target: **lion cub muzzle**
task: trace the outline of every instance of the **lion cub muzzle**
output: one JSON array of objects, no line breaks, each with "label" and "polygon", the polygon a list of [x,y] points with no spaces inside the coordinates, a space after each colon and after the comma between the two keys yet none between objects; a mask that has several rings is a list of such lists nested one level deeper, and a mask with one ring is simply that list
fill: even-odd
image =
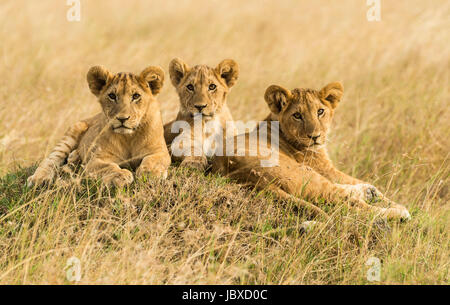
[{"label": "lion cub muzzle", "polygon": [[136,127],[131,127],[129,123],[129,120],[131,116],[116,116],[115,120],[114,120],[112,128],[114,132],[121,134],[129,134],[133,133],[136,129]]}]

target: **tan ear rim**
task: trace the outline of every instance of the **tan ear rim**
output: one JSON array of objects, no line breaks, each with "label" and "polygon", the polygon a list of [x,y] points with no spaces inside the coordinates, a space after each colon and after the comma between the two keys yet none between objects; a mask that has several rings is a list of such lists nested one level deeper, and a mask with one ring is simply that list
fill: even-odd
[{"label": "tan ear rim", "polygon": [[226,85],[230,88],[235,84],[239,76],[239,66],[236,61],[235,61],[231,59],[224,59],[226,60],[221,61],[215,69],[216,73],[225,81]]},{"label": "tan ear rim", "polygon": [[275,85],[271,85],[266,89],[264,97],[271,111],[276,114],[281,113],[282,109],[286,107],[292,95],[291,91],[281,86]]},{"label": "tan ear rim", "polygon": [[170,62],[169,67],[169,72],[170,78],[172,83],[175,87],[178,86],[181,81],[186,74],[189,70],[189,68],[187,64],[183,62],[180,58],[175,58]]},{"label": "tan ear rim", "polygon": [[343,94],[343,89],[344,91],[343,85],[339,82],[332,82],[324,87],[319,93],[321,98],[322,99],[330,103],[330,104],[333,109],[337,107],[338,103],[341,101]]},{"label": "tan ear rim", "polygon": [[90,68],[86,76],[88,84],[90,90],[95,96],[99,96],[99,95],[107,83],[108,79],[111,77],[111,73],[105,68],[102,66],[95,66]]},{"label": "tan ear rim", "polygon": [[157,95],[161,90],[163,86],[164,82],[165,74],[162,68],[157,66],[150,66],[145,69],[141,72],[140,76],[143,81],[147,83],[153,95]]}]

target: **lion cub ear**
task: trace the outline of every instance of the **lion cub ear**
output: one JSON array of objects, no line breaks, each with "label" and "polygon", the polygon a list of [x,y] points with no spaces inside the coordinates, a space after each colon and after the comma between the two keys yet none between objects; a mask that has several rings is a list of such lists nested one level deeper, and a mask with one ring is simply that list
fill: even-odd
[{"label": "lion cub ear", "polygon": [[224,80],[228,87],[231,88],[236,82],[238,78],[239,74],[239,67],[237,63],[234,60],[230,59],[226,59],[222,61],[221,61],[217,67],[215,69],[216,73]]},{"label": "lion cub ear", "polygon": [[189,69],[188,65],[184,63],[181,59],[177,58],[175,58],[170,62],[169,67],[169,72],[172,83],[175,87],[177,87],[185,75],[188,73]]},{"label": "lion cub ear", "polygon": [[108,79],[112,76],[110,72],[108,70],[101,66],[93,66],[95,67],[91,67],[87,74],[87,81],[90,89],[92,93],[96,96],[98,96],[106,84]]},{"label": "lion cub ear", "polygon": [[279,114],[283,108],[287,106],[292,95],[290,91],[289,90],[277,85],[272,85],[266,89],[265,95],[264,97],[271,111],[275,114]]},{"label": "lion cub ear", "polygon": [[140,77],[143,81],[147,83],[153,95],[157,95],[159,93],[163,86],[164,80],[164,72],[161,67],[151,66],[145,69],[141,72]]},{"label": "lion cub ear", "polygon": [[324,87],[319,93],[321,99],[328,101],[333,109],[336,108],[341,99],[343,95],[343,85],[339,82],[333,82]]}]

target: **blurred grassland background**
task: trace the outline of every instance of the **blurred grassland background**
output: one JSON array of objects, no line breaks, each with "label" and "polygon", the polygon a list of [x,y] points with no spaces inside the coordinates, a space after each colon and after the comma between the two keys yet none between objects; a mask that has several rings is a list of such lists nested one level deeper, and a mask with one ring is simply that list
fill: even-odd
[{"label": "blurred grassland background", "polygon": [[[67,258],[73,255],[82,259],[82,283],[173,283],[342,284],[367,283],[365,262],[371,255],[382,259],[382,283],[449,283],[449,170],[450,106],[449,81],[450,55],[450,2],[445,0],[423,1],[381,0],[381,22],[368,22],[366,18],[368,7],[365,0],[324,1],[213,0],[141,1],[135,0],[81,1],[81,22],[68,22],[66,1],[3,0],[0,4],[0,175],[0,283],[68,283],[64,269]],[[269,194],[256,194],[219,177],[191,174],[173,167],[167,180],[135,185],[113,196],[83,184],[68,184],[37,192],[26,189],[22,186],[33,165],[45,156],[70,124],[101,110],[87,86],[85,76],[91,65],[104,65],[113,72],[128,71],[138,73],[148,65],[160,65],[166,72],[166,83],[159,97],[164,122],[174,118],[178,109],[178,98],[169,80],[168,65],[173,57],[181,57],[186,63],[216,65],[224,58],[234,58],[241,68],[239,80],[229,95],[228,103],[235,120],[262,120],[269,112],[262,95],[269,85],[276,84],[292,89],[298,87],[319,89],[333,80],[344,83],[344,99],[337,109],[329,147],[330,155],[340,169],[376,185],[390,197],[408,206],[414,218],[406,224],[390,223],[391,229],[374,229],[369,218],[334,209],[335,222],[307,236],[298,234],[298,225],[304,217],[291,205],[273,200]]]}]

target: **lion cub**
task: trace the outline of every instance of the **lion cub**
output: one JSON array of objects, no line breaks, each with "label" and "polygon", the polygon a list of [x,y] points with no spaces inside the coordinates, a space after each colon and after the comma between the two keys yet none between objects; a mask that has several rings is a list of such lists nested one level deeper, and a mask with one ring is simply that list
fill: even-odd
[{"label": "lion cub", "polygon": [[[343,86],[339,83],[331,83],[319,91],[308,89],[295,89],[291,91],[280,86],[271,85],[265,92],[265,99],[271,111],[270,115],[253,131],[237,137],[246,137],[245,155],[235,149],[234,156],[216,156],[213,160],[213,171],[260,189],[269,189],[283,199],[292,199],[303,205],[312,205],[298,198],[303,198],[318,203],[323,199],[331,203],[346,202],[352,207],[373,211],[389,218],[410,218],[407,208],[386,199],[374,186],[352,177],[335,168],[328,156],[326,148],[326,140],[335,109],[339,103],[343,94]],[[269,131],[274,124],[278,126],[279,130],[276,135],[277,148],[271,139],[264,143],[259,137],[257,147],[250,147],[248,139],[256,134],[265,133],[269,125]],[[267,154],[264,147],[278,151],[278,162],[272,166],[262,166],[261,160],[266,159]],[[369,204],[374,199],[388,201],[388,209]]]},{"label": "lion cub", "polygon": [[[171,80],[178,93],[180,102],[180,108],[176,119],[164,125],[164,133],[166,142],[169,147],[175,144],[179,152],[171,151],[174,161],[181,161],[181,166],[204,170],[207,165],[207,156],[214,155],[214,148],[206,143],[217,136],[226,137],[226,130],[234,136],[234,126],[231,114],[226,103],[227,94],[238,79],[239,71],[237,63],[230,59],[223,60],[215,69],[205,65],[198,65],[191,68],[180,59],[176,58],[171,61],[169,71]],[[178,123],[185,123],[184,125]]]},{"label": "lion cub", "polygon": [[170,164],[170,157],[164,139],[164,134],[159,104],[155,97],[160,91],[163,85],[164,73],[160,67],[148,67],[138,75],[127,73],[112,74],[103,67],[95,66],[90,69],[87,75],[87,80],[90,90],[98,99],[103,111],[95,116],[77,123],[70,127],[62,139],[56,146],[47,158],[43,160],[34,174],[28,178],[28,184],[38,186],[51,183],[57,173],[59,167],[67,161],[72,164],[80,161],[84,164],[86,173],[91,176],[100,176],[104,182],[109,185],[121,186],[133,182],[133,174],[126,168],[137,169],[137,176],[148,174],[163,176],[167,174],[167,170]]}]

